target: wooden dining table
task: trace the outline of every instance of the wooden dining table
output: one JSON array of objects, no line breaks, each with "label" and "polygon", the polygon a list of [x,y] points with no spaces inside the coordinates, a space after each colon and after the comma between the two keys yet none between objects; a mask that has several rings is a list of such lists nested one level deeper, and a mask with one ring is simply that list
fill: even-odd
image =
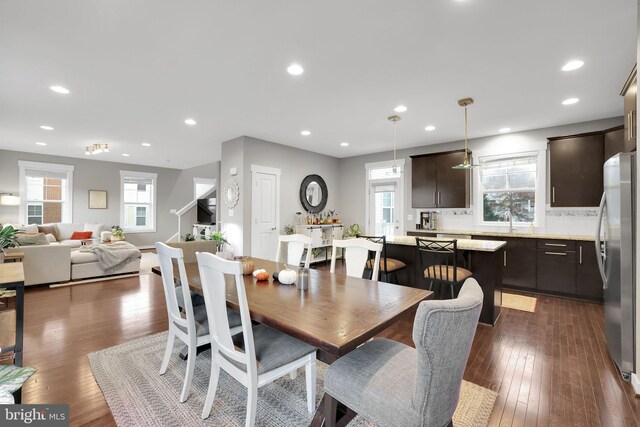
[{"label": "wooden dining table", "polygon": [[[416,310],[421,302],[434,297],[431,291],[347,276],[313,269],[309,269],[308,289],[300,290],[294,285],[284,285],[270,277],[269,281],[258,281],[251,275],[243,276],[251,319],[303,341],[317,348],[317,359],[329,364],[348,353],[375,336],[403,316]],[[191,290],[202,295],[202,290],[197,263],[186,263],[185,267]],[[271,274],[286,268],[286,264],[255,258],[249,258],[254,264],[255,269],[263,268]],[[239,309],[234,277],[228,276],[226,293],[227,306],[233,309]],[[321,425],[323,418],[323,398],[311,425]],[[178,269],[174,267],[174,280],[179,278]],[[159,267],[153,267],[152,272],[161,274]]]}]

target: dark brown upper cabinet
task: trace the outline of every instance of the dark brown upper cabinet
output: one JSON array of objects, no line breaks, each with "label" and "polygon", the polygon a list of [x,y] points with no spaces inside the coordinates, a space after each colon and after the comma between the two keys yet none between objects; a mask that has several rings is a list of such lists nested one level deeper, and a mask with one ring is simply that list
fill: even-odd
[{"label": "dark brown upper cabinet", "polygon": [[594,207],[599,205],[603,190],[604,139],[602,131],[584,134],[563,137],[549,138],[550,164],[550,207]]},{"label": "dark brown upper cabinet", "polygon": [[633,69],[624,86],[621,94],[624,98],[624,150],[626,152],[634,151],[636,149],[637,129],[636,99],[637,93],[637,64]]},{"label": "dark brown upper cabinet", "polygon": [[618,153],[626,151],[625,142],[625,131],[624,126],[621,125],[604,131],[604,160],[605,162],[610,158]]},{"label": "dark brown upper cabinet", "polygon": [[412,156],[412,208],[468,208],[470,203],[471,174],[469,170],[452,169],[452,167],[464,161],[464,150],[416,156]]}]

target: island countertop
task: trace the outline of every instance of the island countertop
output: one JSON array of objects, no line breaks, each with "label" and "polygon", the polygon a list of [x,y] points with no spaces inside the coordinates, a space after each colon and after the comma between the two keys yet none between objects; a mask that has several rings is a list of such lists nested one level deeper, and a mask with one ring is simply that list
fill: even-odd
[{"label": "island countertop", "polygon": [[539,239],[562,240],[585,241],[595,241],[594,236],[576,235],[554,234],[541,233],[515,232],[510,233],[506,232],[487,231],[467,230],[423,229],[417,229],[413,228],[405,230],[408,231],[406,232],[424,234],[442,234],[453,235],[457,234],[462,235],[495,237],[512,238],[532,238]]},{"label": "island countertop", "polygon": [[[471,239],[457,239],[457,249],[464,251],[495,252],[506,245],[507,241],[502,241]],[[409,246],[416,246],[416,238],[413,236],[387,236],[386,241],[389,244],[393,244]],[[437,238],[429,237],[430,240],[439,240],[443,241],[452,240],[451,238]]]}]

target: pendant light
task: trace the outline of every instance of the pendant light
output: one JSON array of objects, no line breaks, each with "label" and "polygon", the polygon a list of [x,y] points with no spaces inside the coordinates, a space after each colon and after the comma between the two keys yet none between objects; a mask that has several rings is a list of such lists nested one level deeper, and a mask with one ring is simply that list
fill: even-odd
[{"label": "pendant light", "polygon": [[392,115],[387,117],[388,120],[393,122],[393,165],[392,170],[395,175],[397,173],[396,154],[396,122],[402,119],[399,115]]},{"label": "pendant light", "polygon": [[470,163],[469,157],[468,142],[468,117],[467,106],[473,104],[474,100],[471,98],[465,98],[458,100],[458,104],[464,108],[464,136],[465,148],[464,159],[463,163],[456,165],[451,168],[455,169],[469,169],[479,165],[474,165]]}]

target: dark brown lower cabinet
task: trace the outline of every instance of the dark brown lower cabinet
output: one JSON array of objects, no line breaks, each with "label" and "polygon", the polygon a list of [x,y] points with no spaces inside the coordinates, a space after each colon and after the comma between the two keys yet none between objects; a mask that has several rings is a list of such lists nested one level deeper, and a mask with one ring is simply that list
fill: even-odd
[{"label": "dark brown lower cabinet", "polygon": [[578,260],[576,270],[576,293],[580,296],[592,299],[603,300],[603,284],[597,264],[596,253],[594,242],[577,242],[576,248]]},{"label": "dark brown lower cabinet", "polygon": [[547,249],[539,249],[537,252],[537,289],[545,291],[549,291],[575,295],[576,291],[576,253],[572,251],[568,251],[558,248],[551,248]]},{"label": "dark brown lower cabinet", "polygon": [[535,289],[537,272],[536,263],[536,242],[532,239],[516,238],[518,239],[506,239],[507,243],[504,256],[503,285]]}]

